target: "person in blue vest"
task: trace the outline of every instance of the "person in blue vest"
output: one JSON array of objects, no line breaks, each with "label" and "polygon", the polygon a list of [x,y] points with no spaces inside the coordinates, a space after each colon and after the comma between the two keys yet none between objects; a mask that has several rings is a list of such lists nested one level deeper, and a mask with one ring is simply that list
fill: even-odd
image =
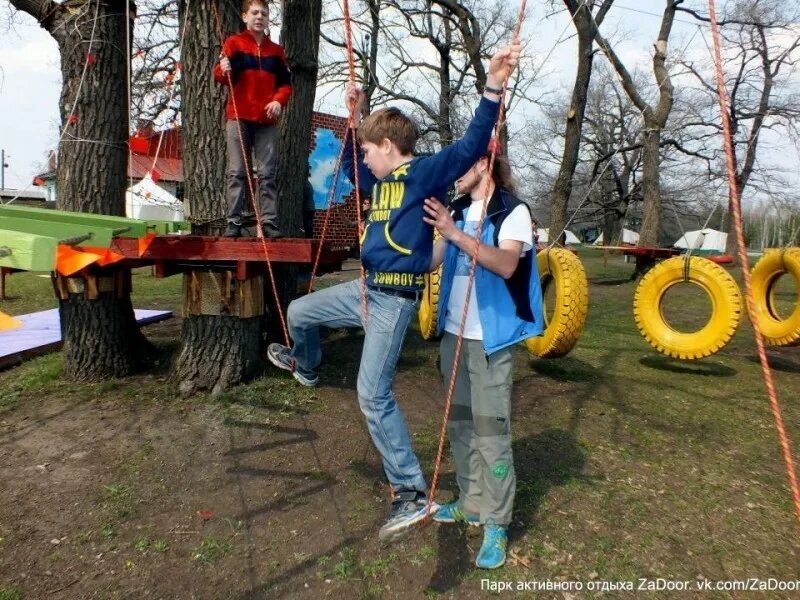
[{"label": "person in blue vest", "polygon": [[[318,381],[317,369],[321,361],[320,328],[364,327],[365,335],[357,382],[358,401],[394,494],[389,518],[378,534],[382,541],[396,540],[425,517],[427,509],[427,485],[411,443],[406,423],[391,388],[394,374],[409,323],[416,313],[433,251],[433,228],[423,222],[423,201],[430,196],[444,193],[483,154],[497,119],[502,86],[517,64],[520,48],[518,40],[495,54],[489,62],[485,90],[464,137],[431,156],[414,157],[419,132],[413,120],[394,107],[375,111],[347,135],[342,168],[354,183],[357,169],[359,188],[371,191],[372,206],[361,239],[361,260],[367,274],[365,294],[358,279],[303,296],[289,304],[287,312],[288,328],[294,344],[291,348],[276,343],[268,346],[268,358],[276,367],[290,371],[300,384],[313,387]],[[364,96],[363,91],[349,87],[345,100],[360,117]],[[353,146],[357,135],[360,146],[359,159],[354,165]],[[366,315],[361,308],[366,299]]]},{"label": "person in blue vest", "polygon": [[[476,559],[476,566],[489,569],[500,567],[506,560],[507,529],[511,521],[516,482],[511,443],[511,396],[514,346],[522,340],[542,334],[544,326],[541,286],[537,268],[530,210],[516,195],[508,159],[498,152],[490,173],[490,150],[500,148],[493,141],[486,153],[456,184],[457,197],[448,209],[434,198],[425,200],[425,223],[434,226],[440,235],[433,251],[432,270],[443,264],[439,295],[440,316],[437,329],[443,336],[440,349],[441,368],[446,390],[450,384],[462,319],[467,304],[462,346],[447,429],[455,464],[459,496],[457,500],[441,507],[432,519],[441,523],[463,522],[484,526],[484,539]],[[475,236],[483,214],[485,196],[488,201],[478,244]],[[478,260],[472,287],[469,274],[476,251]]]}]

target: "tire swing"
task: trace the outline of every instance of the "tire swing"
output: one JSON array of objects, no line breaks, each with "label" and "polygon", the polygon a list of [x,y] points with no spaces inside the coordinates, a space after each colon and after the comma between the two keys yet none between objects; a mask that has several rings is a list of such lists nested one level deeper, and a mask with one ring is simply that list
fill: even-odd
[{"label": "tire swing", "polygon": [[[537,254],[537,263],[544,301],[545,329],[541,336],[527,339],[523,342],[530,355],[541,358],[557,358],[565,356],[574,348],[582,332],[588,311],[588,283],[585,271],[578,257],[567,249],[554,247],[543,250]],[[555,296],[552,314],[548,316],[549,309],[546,305],[546,292],[550,286],[555,286]]]},{"label": "tire swing", "polygon": [[425,275],[425,287],[418,311],[419,324],[422,337],[428,341],[438,339],[437,330],[438,305],[442,267],[441,266],[433,272]]},{"label": "tire swing", "polygon": [[[792,345],[800,340],[800,248],[789,248],[784,250],[772,249],[766,251],[753,268],[751,278],[755,307],[755,311],[759,327],[767,343],[771,345],[780,346]],[[785,273],[793,276],[798,295],[793,312],[784,319],[777,309],[775,290],[778,281]]]},{"label": "tire swing", "polygon": [[[741,293],[735,280],[724,268],[706,259],[697,257],[686,258],[678,256],[666,260],[655,266],[643,277],[636,289],[633,309],[635,321],[642,336],[662,354],[682,360],[693,360],[709,356],[719,351],[730,341],[740,323],[743,306]],[[673,329],[665,318],[662,305],[665,294],[671,287],[686,281],[700,287],[708,294],[712,307],[711,317],[702,328],[694,332],[683,332]]]}]

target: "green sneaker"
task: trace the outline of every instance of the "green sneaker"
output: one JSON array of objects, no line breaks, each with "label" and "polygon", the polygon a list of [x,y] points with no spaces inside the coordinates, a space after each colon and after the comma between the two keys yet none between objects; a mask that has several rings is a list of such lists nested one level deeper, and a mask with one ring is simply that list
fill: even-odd
[{"label": "green sneaker", "polygon": [[452,502],[444,505],[433,515],[433,521],[441,523],[450,523],[463,522],[473,526],[480,526],[480,519],[479,515],[465,513],[461,510],[456,502]]},{"label": "green sneaker", "polygon": [[505,527],[487,523],[485,530],[483,542],[476,559],[476,566],[485,569],[495,569],[500,567],[506,562],[507,534],[507,528]]}]

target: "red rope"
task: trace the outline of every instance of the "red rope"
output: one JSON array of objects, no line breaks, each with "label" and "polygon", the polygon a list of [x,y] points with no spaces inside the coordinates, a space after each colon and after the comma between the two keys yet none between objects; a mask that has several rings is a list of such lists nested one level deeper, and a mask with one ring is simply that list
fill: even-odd
[{"label": "red rope", "polygon": [[[249,161],[244,143],[241,124],[238,118],[238,111],[235,98],[234,88],[230,71],[227,71],[227,78],[232,106],[239,134],[239,141],[241,150],[252,203],[257,222],[257,237],[261,240],[262,248],[264,253],[273,294],[287,347],[291,347],[287,324],[281,304],[267,245],[263,233],[260,210],[256,201],[255,191],[251,175]],[[225,44],[217,2],[212,3],[218,34],[222,48]]]},{"label": "red rope", "polygon": [[345,130],[345,139],[341,147],[335,164],[331,189],[329,190],[325,216],[312,270],[309,282],[308,293],[312,293],[313,289],[322,251],[327,232],[332,211],[334,198],[338,185],[346,141],[346,137],[349,133],[350,129],[350,120]]},{"label": "red rope", "polygon": [[[352,39],[352,24],[349,4],[349,0],[343,0],[343,12],[345,27],[345,39],[348,62],[349,84],[354,89],[356,80],[355,67],[355,62]],[[362,211],[360,193],[359,166],[356,135],[353,128],[353,136],[352,145],[354,172],[354,179],[356,202],[359,247],[363,247],[364,231],[365,226],[362,219]],[[360,262],[361,296],[362,320],[366,329],[368,316],[368,307],[366,281],[366,272],[362,261]],[[356,120],[356,107],[353,103],[349,108],[350,127],[354,127]]]},{"label": "red rope", "polygon": [[782,412],[765,348],[764,338],[759,326],[752,289],[749,264],[744,237],[741,210],[741,199],[735,169],[735,158],[728,106],[728,100],[722,65],[720,33],[716,13],[715,0],[709,0],[709,9],[711,24],[717,84],[724,136],[731,209],[734,219],[738,254],[745,286],[747,308],[754,332],[761,367],[775,424],[778,434],[794,504],[796,517],[800,526],[800,492],[797,481],[795,468],[790,445],[783,421]]},{"label": "red rope", "polygon": [[[447,426],[453,398],[463,343],[465,326],[478,262],[481,236],[489,199],[490,184],[493,180],[492,174],[498,148],[498,144],[492,144],[488,169],[488,176],[484,189],[481,215],[475,235],[475,249],[470,268],[468,283],[451,372],[440,431],[439,440],[433,475],[429,492],[425,518],[421,523],[426,524],[430,519],[430,515],[439,481],[444,448],[447,432]],[[497,122],[495,126],[495,135],[498,140],[499,135],[505,122],[505,101],[510,75],[503,83],[500,99],[500,110]],[[514,41],[518,40],[524,18],[527,0],[523,0],[520,9],[513,36]]]}]

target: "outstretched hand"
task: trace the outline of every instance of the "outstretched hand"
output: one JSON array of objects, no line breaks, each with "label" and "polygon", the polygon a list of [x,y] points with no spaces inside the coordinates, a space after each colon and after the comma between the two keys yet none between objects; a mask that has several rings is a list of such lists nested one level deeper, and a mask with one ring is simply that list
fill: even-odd
[{"label": "outstretched hand", "polygon": [[436,229],[444,239],[451,241],[457,234],[459,230],[455,223],[449,210],[440,202],[435,198],[432,197],[424,200],[424,210],[427,216],[423,216],[423,221],[428,224],[436,228]]},{"label": "outstretched hand", "polygon": [[494,54],[491,59],[489,64],[488,75],[496,80],[496,83],[500,85],[508,79],[516,67],[519,61],[521,50],[521,45],[517,37],[511,43]]}]

